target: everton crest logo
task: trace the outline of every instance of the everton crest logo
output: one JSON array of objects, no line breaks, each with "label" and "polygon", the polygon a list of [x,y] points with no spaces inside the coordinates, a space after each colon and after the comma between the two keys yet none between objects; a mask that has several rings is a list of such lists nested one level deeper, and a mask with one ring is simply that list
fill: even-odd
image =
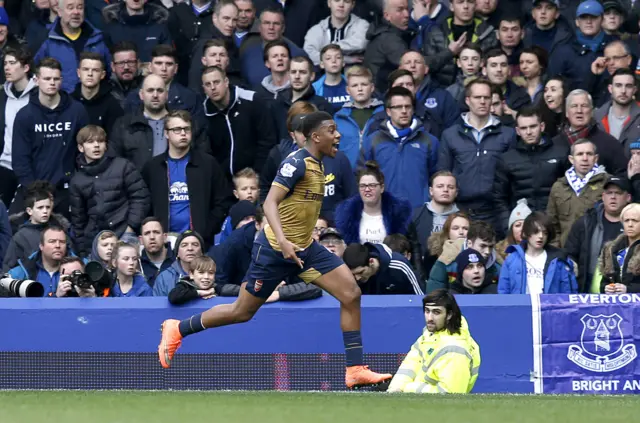
[{"label": "everton crest logo", "polygon": [[636,349],[634,344],[625,344],[621,327],[622,319],[617,313],[610,315],[601,315],[594,316],[586,313],[581,319],[583,324],[580,345],[570,345],[567,354],[567,358],[579,366],[589,371],[601,373],[614,371],[627,365],[637,357]]}]

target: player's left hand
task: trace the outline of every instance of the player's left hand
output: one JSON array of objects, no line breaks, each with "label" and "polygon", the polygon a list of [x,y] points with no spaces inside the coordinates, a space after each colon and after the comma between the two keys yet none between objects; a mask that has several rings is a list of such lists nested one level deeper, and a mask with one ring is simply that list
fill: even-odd
[{"label": "player's left hand", "polygon": [[285,239],[280,243],[280,247],[284,258],[286,259],[290,259],[296,262],[297,265],[302,269],[305,263],[297,256],[296,252],[303,251],[303,249],[289,241]]}]

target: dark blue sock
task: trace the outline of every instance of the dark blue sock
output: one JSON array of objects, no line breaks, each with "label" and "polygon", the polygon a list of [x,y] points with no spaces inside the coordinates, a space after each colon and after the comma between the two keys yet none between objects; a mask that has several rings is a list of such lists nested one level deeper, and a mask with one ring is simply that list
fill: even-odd
[{"label": "dark blue sock", "polygon": [[206,329],[202,324],[202,314],[197,314],[188,319],[180,321],[179,328],[180,334],[184,337],[196,333],[200,332]]},{"label": "dark blue sock", "polygon": [[343,339],[345,347],[346,361],[346,367],[356,366],[364,365],[363,356],[363,351],[361,335],[361,331],[351,331],[347,332],[343,332]]}]

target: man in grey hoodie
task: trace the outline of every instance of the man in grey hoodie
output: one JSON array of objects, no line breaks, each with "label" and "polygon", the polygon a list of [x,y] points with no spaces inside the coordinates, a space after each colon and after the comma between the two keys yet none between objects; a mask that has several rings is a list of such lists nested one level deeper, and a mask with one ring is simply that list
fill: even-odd
[{"label": "man in grey hoodie", "polygon": [[420,275],[424,277],[428,276],[431,267],[435,262],[435,258],[429,261],[429,257],[425,257],[429,250],[427,245],[429,237],[434,233],[441,232],[448,216],[459,211],[455,202],[457,194],[457,183],[456,179],[450,171],[439,171],[433,175],[430,181],[429,193],[432,200],[419,207],[414,210],[412,220],[408,230],[408,237],[412,245],[412,261],[414,266]]},{"label": "man in grey hoodie", "polygon": [[264,61],[265,65],[270,71],[270,75],[264,77],[260,85],[255,90],[261,97],[273,100],[277,98],[279,93],[290,87],[289,72],[289,68],[291,53],[289,46],[284,40],[268,41],[264,48]]},{"label": "man in grey hoodie", "polygon": [[16,49],[8,47],[4,52],[4,65],[6,81],[3,88],[5,95],[0,95],[0,142],[1,149],[0,162],[0,199],[8,207],[13,199],[18,183],[12,167],[13,124],[18,111],[28,104],[31,92],[36,86],[32,72],[32,54],[24,47]]}]

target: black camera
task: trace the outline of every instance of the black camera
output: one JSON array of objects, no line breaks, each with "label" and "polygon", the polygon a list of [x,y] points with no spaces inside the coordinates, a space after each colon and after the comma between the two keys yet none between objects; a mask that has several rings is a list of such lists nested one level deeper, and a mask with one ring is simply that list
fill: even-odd
[{"label": "black camera", "polygon": [[101,292],[105,289],[109,288],[111,284],[111,275],[102,265],[102,264],[96,261],[91,261],[85,265],[85,270],[84,272],[77,270],[73,271],[68,277],[68,279],[75,288],[76,285],[79,289],[86,290],[93,287],[97,293]]},{"label": "black camera", "polygon": [[42,297],[44,294],[44,286],[39,282],[31,280],[15,279],[7,274],[0,278],[0,286],[10,293],[8,295],[15,297]]},{"label": "black camera", "polygon": [[74,287],[76,286],[80,289],[86,290],[90,288],[94,285],[88,274],[82,272],[78,270],[74,270],[70,275],[68,275],[67,279]]}]

